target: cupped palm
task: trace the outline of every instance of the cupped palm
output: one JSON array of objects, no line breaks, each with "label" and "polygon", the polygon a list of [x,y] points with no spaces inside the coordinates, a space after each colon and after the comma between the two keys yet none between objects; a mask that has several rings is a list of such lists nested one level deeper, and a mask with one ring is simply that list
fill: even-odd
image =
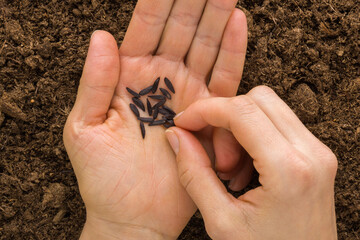
[{"label": "cupped palm", "polygon": [[[96,32],[92,38],[76,102],[64,129],[64,142],[78,180],[81,194],[86,206],[88,216],[132,228],[144,228],[172,237],[177,237],[196,209],[195,205],[179,182],[174,155],[165,137],[165,128],[161,126],[146,127],[146,138],[142,138],[138,121],[129,108],[132,96],[126,90],[126,86],[138,91],[153,84],[157,77],[161,77],[160,87],[166,88],[163,79],[167,76],[172,82],[176,92],[166,104],[178,113],[182,111],[194,101],[214,95],[221,96],[234,96],[241,78],[246,46],[246,20],[241,10],[234,10],[235,0],[230,0],[223,6],[218,5],[221,1],[174,1],[164,0],[158,1],[140,0],[137,6],[124,41],[119,51],[115,41],[111,35],[102,31]],[[209,18],[214,11],[217,15],[212,17],[220,19],[214,22]],[[142,116],[149,116],[146,112],[140,111]],[[141,98],[145,104],[146,95]]]}]

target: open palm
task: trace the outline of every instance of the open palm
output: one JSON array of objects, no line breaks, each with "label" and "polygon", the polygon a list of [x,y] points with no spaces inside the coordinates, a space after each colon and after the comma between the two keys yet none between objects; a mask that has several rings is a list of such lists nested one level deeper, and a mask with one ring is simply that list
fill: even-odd
[{"label": "open palm", "polygon": [[138,121],[129,108],[132,96],[126,91],[126,86],[138,91],[151,85],[157,77],[161,77],[161,86],[164,87],[163,77],[168,77],[174,85],[176,93],[166,104],[179,113],[196,100],[212,96],[235,96],[241,78],[247,41],[246,18],[240,10],[234,8],[237,0],[176,0],[139,0],[124,40],[119,51],[113,37],[108,33],[101,31],[96,32],[92,38],[75,105],[69,117],[64,130],[64,142],[78,180],[81,194],[87,209],[88,220],[97,219],[131,229],[145,229],[157,234],[172,238],[177,237],[197,208],[179,182],[174,155],[165,137],[163,126],[146,127],[146,139],[142,139]]}]

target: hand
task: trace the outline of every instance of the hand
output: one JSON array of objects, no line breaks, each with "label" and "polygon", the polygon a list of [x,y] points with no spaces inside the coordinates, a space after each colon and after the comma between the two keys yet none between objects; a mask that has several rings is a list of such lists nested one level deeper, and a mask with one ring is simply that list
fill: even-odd
[{"label": "hand", "polygon": [[[337,160],[333,153],[309,132],[287,105],[270,89],[266,87],[257,87],[245,95],[232,98],[213,98],[199,101],[191,105],[174,119],[177,126],[167,131],[167,136],[174,150],[177,154],[178,172],[181,182],[202,213],[208,233],[212,239],[287,239],[298,240],[309,239],[337,239],[334,199],[334,183],[337,166]],[[189,132],[180,128],[192,131],[197,131],[209,125],[224,128],[232,132],[238,141],[247,152],[242,157],[240,161],[248,161],[254,158],[253,165],[259,173],[260,187],[249,191],[237,199],[228,193],[213,171],[209,158],[198,140]],[[250,178],[249,169],[239,169],[244,179]]]},{"label": "hand", "polygon": [[[152,84],[157,77],[167,77],[173,82],[176,92],[168,106],[179,113],[194,101],[211,96],[235,96],[242,73],[247,41],[246,16],[239,10],[234,8],[236,0],[221,1],[217,0],[177,0],[139,0],[124,40],[119,51],[113,37],[106,32],[98,31],[93,34],[75,105],[68,118],[64,131],[64,142],[78,180],[81,195],[86,205],[87,218],[82,237],[87,238],[157,239],[177,237],[197,208],[178,180],[175,157],[165,137],[163,127],[146,127],[146,139],[142,140],[138,121],[130,110],[131,95],[124,88],[129,87],[138,91]],[[208,78],[210,82],[207,87]]]}]

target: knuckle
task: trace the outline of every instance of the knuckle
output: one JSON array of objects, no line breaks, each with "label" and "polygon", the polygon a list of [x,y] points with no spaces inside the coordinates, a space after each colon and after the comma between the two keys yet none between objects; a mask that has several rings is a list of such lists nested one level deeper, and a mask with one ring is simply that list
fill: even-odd
[{"label": "knuckle", "polygon": [[295,151],[289,151],[286,156],[288,164],[289,172],[290,175],[296,182],[298,186],[302,186],[306,188],[306,189],[314,184],[315,184],[315,173],[313,163],[303,155]]},{"label": "knuckle", "polygon": [[85,85],[85,87],[99,93],[112,93],[114,91],[114,87],[110,85],[102,84],[93,83],[93,85],[91,85],[92,83],[87,84],[89,85]]},{"label": "knuckle", "polygon": [[326,174],[333,178],[335,178],[336,173],[338,168],[338,161],[336,156],[331,150],[331,149],[324,145],[323,145],[319,153],[323,161],[322,162],[326,171]]},{"label": "knuckle", "polygon": [[249,93],[249,95],[259,97],[267,97],[277,95],[270,87],[264,85],[260,85],[252,89]]},{"label": "knuckle", "polygon": [[196,15],[195,15],[191,12],[182,11],[175,14],[171,14],[170,17],[170,19],[172,19],[181,25],[187,27],[196,26],[197,22],[198,24],[198,19]]},{"label": "knuckle", "polygon": [[72,110],[68,117],[63,130],[63,137],[64,143],[79,141],[85,133],[86,131],[86,125],[84,121],[79,120],[78,121],[74,115],[73,117],[73,111],[75,110]]},{"label": "knuckle", "polygon": [[209,4],[210,5],[216,9],[218,11],[220,11],[231,12],[233,8],[233,2],[232,0],[228,0],[218,1],[210,0],[209,2],[208,0]]},{"label": "knuckle", "polygon": [[230,99],[230,105],[235,112],[238,113],[246,115],[250,115],[258,111],[258,108],[255,102],[249,97],[245,95],[243,95],[233,98]]},{"label": "knuckle", "polygon": [[184,169],[180,174],[179,177],[180,182],[181,182],[185,189],[186,191],[190,187],[194,180],[194,176],[189,168]]},{"label": "knuckle", "polygon": [[71,111],[65,123],[63,131],[63,138],[65,138],[69,136],[74,135],[74,125],[73,123],[74,121],[72,117],[72,112],[74,111]]},{"label": "knuckle", "polygon": [[92,58],[89,59],[90,62],[91,60],[91,66],[95,66],[99,72],[113,72],[115,68],[113,67],[119,65],[119,57],[116,53],[115,55],[97,55]]},{"label": "knuckle", "polygon": [[142,8],[140,4],[138,8],[137,6],[134,11],[134,17],[138,17],[140,20],[146,24],[154,26],[161,25],[165,23],[165,21],[161,15],[156,14],[156,11],[150,11],[153,9],[149,8],[147,9],[143,7]]},{"label": "knuckle", "polygon": [[65,147],[66,148],[71,145],[72,142],[76,141],[76,140],[78,137],[78,132],[77,132],[75,127],[72,121],[68,118],[65,124],[63,131],[63,140]]},{"label": "knuckle", "polygon": [[219,66],[221,65],[216,64],[214,67],[213,72],[217,74],[220,79],[229,79],[237,82],[240,80],[237,78],[233,76],[237,76],[237,70],[229,66],[225,65]]},{"label": "knuckle", "polygon": [[334,174],[335,176],[338,168],[338,161],[336,155],[332,152],[330,150],[330,153],[328,153],[328,161],[330,173]]},{"label": "knuckle", "polygon": [[201,43],[205,46],[210,48],[214,48],[219,46],[218,38],[217,38],[213,35],[206,33],[198,33],[197,37]]}]

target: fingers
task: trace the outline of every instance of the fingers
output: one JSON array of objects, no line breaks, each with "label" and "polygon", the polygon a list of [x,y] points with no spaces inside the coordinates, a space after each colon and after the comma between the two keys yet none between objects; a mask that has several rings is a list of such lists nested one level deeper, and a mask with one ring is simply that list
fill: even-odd
[{"label": "fingers", "polygon": [[219,51],[219,47],[222,39],[225,27],[234,8],[236,4],[237,0],[226,0],[222,1],[216,0],[208,0],[202,17],[193,41],[187,56],[186,64],[193,73],[202,77],[208,77],[211,70],[212,69]]},{"label": "fingers", "polygon": [[179,0],[175,2],[173,8],[169,17],[167,21],[166,25],[159,48],[157,51],[157,55],[161,55],[174,61],[178,61],[184,58],[188,51],[194,36],[205,5],[207,0]]},{"label": "fingers", "polygon": [[235,9],[232,14],[227,24],[222,41],[219,54],[214,67],[209,85],[209,89],[211,93],[215,93],[216,96],[227,97],[235,96],[242,76],[245,59],[247,44],[247,23],[245,14],[240,9]]},{"label": "fingers", "polygon": [[[220,49],[220,51],[213,69],[211,79],[208,87],[210,92],[214,95],[223,97],[236,95],[242,75],[245,59],[247,43],[247,23],[245,14],[240,9],[235,9],[232,14],[226,26]],[[230,166],[226,167],[223,163],[231,163],[234,165],[243,165],[242,161],[239,164],[240,154],[240,148],[238,143],[231,133],[226,134],[226,130],[219,128],[217,129],[224,134],[219,134],[215,130],[213,138],[215,151],[217,158],[217,170],[221,172],[227,172],[233,169],[232,171],[239,171],[240,169]],[[238,182],[234,186],[235,190],[240,188]],[[228,144],[228,142],[232,142],[234,144]],[[229,177],[228,173],[225,177]],[[228,140],[232,138],[232,141]],[[239,151],[236,153],[233,151]]]},{"label": "fingers", "polygon": [[246,187],[249,183],[251,180],[254,170],[251,157],[248,155],[246,155],[243,160],[241,168],[235,175],[231,180],[228,186],[231,190],[235,191],[239,191]]},{"label": "fingers", "polygon": [[307,149],[311,149],[315,141],[319,142],[302,123],[288,105],[284,103],[272,89],[268,87],[264,86],[258,86],[250,91],[247,95],[252,99],[271,120],[278,130],[284,135],[287,140],[295,146],[298,146]]},{"label": "fingers", "polygon": [[254,160],[254,165],[260,174],[265,174],[263,170],[266,169],[266,174],[280,178],[279,168],[289,155],[289,151],[293,149],[289,142],[283,137],[270,120],[252,100],[246,96],[239,96],[232,98],[214,98],[201,100],[189,106],[186,111],[176,117],[175,122],[176,126],[193,131],[197,131],[208,125],[224,128],[230,130],[238,141]]},{"label": "fingers", "polygon": [[96,124],[103,123],[105,119],[116,87],[119,79],[120,69],[120,63],[117,44],[115,40],[111,34],[104,31],[97,31],[93,33],[91,40],[87,57],[80,83],[78,93],[72,114],[77,120],[90,124]]},{"label": "fingers", "polygon": [[[218,177],[223,180],[230,180],[229,187],[231,190],[235,191],[239,191],[246,187],[250,181],[252,177],[254,168],[253,166],[253,162],[251,158],[246,152],[244,149],[241,149],[239,153],[240,156],[235,160],[234,158],[230,157],[230,158],[234,160],[232,163],[231,167],[223,168],[217,167],[221,165],[219,164],[220,160],[217,157],[217,165],[216,163],[218,173]],[[227,166],[222,163],[221,166]],[[221,161],[228,162],[223,160],[222,159]]]},{"label": "fingers", "polygon": [[213,132],[213,145],[216,158],[215,167],[216,171],[225,172],[231,171],[238,163],[240,159],[241,155],[241,147],[236,139],[231,132],[225,129],[221,128],[215,128]]},{"label": "fingers", "polygon": [[166,131],[166,135],[173,149],[177,156],[176,158],[178,166],[178,172],[180,181],[205,218],[209,215],[214,215],[214,210],[219,209],[219,206],[225,206],[229,204],[231,198],[227,193],[226,189],[219,179],[217,177],[211,166],[211,162],[200,142],[189,132],[179,128],[174,127]]},{"label": "fingers", "polygon": [[120,48],[120,54],[126,56],[143,56],[153,54],[157,48],[168,17],[174,2],[173,0],[139,0],[137,4],[123,42]]}]

